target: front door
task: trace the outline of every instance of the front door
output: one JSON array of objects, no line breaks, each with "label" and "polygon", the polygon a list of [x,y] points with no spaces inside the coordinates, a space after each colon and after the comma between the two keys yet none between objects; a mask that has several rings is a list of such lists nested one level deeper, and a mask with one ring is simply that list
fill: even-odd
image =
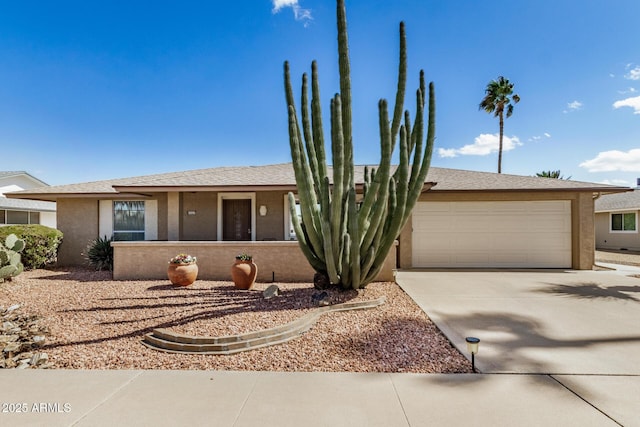
[{"label": "front door", "polygon": [[251,240],[251,199],[225,199],[222,201],[223,207],[223,229],[222,240],[227,241],[247,241]]}]

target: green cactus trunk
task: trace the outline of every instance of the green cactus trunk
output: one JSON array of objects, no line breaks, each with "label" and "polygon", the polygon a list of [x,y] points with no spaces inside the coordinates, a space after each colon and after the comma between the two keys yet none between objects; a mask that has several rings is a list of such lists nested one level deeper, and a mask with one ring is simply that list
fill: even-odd
[{"label": "green cactus trunk", "polygon": [[[375,279],[395,241],[408,219],[423,188],[430,162],[435,135],[435,100],[433,82],[428,87],[428,119],[425,132],[425,100],[427,96],[424,73],[420,71],[420,85],[416,95],[416,120],[411,126],[409,113],[405,112],[403,117],[407,64],[404,22],[400,24],[400,53],[397,90],[392,120],[390,120],[386,99],[379,102],[379,117],[381,160],[374,172],[366,167],[362,198],[358,197],[355,184],[352,133],[351,86],[345,0],[337,0],[338,47],[340,82],[340,92],[331,99],[331,151],[332,169],[327,166],[322,120],[317,64],[312,62],[312,78],[311,115],[309,109],[307,74],[303,75],[301,103],[301,128],[299,123],[290,79],[289,64],[285,62],[285,90],[288,112],[290,147],[301,209],[302,222],[297,219],[294,194],[289,194],[291,217],[301,250],[316,271],[327,275],[332,283],[347,289],[362,288]],[[393,170],[391,160],[399,139],[399,165]]]}]

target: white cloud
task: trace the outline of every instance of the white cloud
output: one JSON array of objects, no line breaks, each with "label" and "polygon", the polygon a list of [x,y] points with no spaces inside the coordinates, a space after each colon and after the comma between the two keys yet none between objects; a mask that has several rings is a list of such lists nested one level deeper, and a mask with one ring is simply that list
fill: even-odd
[{"label": "white cloud", "polygon": [[[499,151],[499,134],[481,134],[474,139],[474,143],[466,145],[458,149],[438,149],[438,155],[443,158],[449,158],[456,157],[459,155],[476,155],[483,156]],[[514,136],[510,137],[504,135],[503,140],[503,152],[512,150],[517,146],[523,145],[520,141],[518,137]]]},{"label": "white cloud", "polygon": [[630,107],[634,109],[634,114],[640,114],[640,96],[636,96],[638,97],[625,98],[627,99],[616,101],[613,105],[613,107],[617,109],[623,107]]},{"label": "white cloud", "polygon": [[640,149],[632,149],[627,152],[616,150],[601,152],[593,159],[582,162],[579,166],[586,169],[590,172],[609,172],[613,171],[632,172],[640,172]]},{"label": "white cloud", "polygon": [[622,95],[632,93],[636,93],[637,91],[634,87],[630,87],[626,90],[623,90],[617,92]]},{"label": "white cloud", "polygon": [[542,136],[538,135],[531,137],[528,141],[536,142],[542,140],[544,136],[544,138],[551,138],[551,136],[548,132],[544,132]]},{"label": "white cloud", "polygon": [[629,70],[627,74],[625,76],[626,79],[633,80],[640,80],[640,66],[636,66],[635,68]]},{"label": "white cloud", "polygon": [[292,8],[294,15],[295,19],[299,21],[305,21],[305,26],[308,21],[313,19],[310,9],[305,9],[300,7],[298,0],[272,0],[273,6],[272,13],[278,13],[282,9],[286,7]]},{"label": "white cloud", "polygon": [[567,104],[567,109],[562,112],[565,113],[565,114],[570,112],[579,110],[582,108],[583,104],[579,101],[575,100],[575,101],[568,103]]},{"label": "white cloud", "polygon": [[457,157],[456,150],[457,149],[447,149],[439,148],[438,151],[439,156],[442,158],[450,158]]}]

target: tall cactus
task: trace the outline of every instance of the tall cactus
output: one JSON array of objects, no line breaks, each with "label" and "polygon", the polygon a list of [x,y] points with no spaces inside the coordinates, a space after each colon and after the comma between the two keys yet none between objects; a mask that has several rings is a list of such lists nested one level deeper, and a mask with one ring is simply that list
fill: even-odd
[{"label": "tall cactus", "polygon": [[[327,275],[331,283],[354,289],[362,288],[375,279],[402,228],[405,224],[423,188],[430,162],[435,134],[435,100],[433,83],[429,84],[426,141],[424,114],[426,91],[424,72],[420,71],[420,86],[416,93],[416,118],[412,126],[408,110],[403,115],[406,80],[406,41],[404,23],[400,22],[400,53],[397,90],[392,120],[389,120],[387,100],[379,100],[379,116],[381,159],[376,169],[366,168],[362,194],[356,191],[353,156],[350,69],[346,15],[344,0],[337,0],[337,14],[340,91],[330,102],[332,168],[327,167],[320,101],[319,81],[316,62],[312,62],[311,91],[311,102],[308,98],[308,80],[306,72],[302,78],[300,125],[294,99],[288,61],[284,65],[285,90],[288,113],[290,145],[301,210],[302,222],[298,219],[294,194],[288,193],[291,216],[300,247],[313,268],[318,272]],[[394,170],[390,164],[398,139],[399,143],[399,165]]]}]

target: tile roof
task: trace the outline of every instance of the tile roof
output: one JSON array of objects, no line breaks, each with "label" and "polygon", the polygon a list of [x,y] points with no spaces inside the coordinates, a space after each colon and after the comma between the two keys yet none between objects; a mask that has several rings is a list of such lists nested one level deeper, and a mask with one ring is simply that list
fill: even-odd
[{"label": "tile roof", "polygon": [[29,178],[42,184],[43,185],[48,185],[48,184],[25,171],[0,171],[0,179],[16,176],[20,176],[23,175]]},{"label": "tile roof", "polygon": [[26,174],[26,172],[24,171],[0,171],[0,178],[2,178],[19,175]]},{"label": "tile roof", "polygon": [[[295,188],[295,178],[291,162],[273,165],[255,166],[221,167],[92,182],[45,187],[6,194],[10,197],[54,200],[58,197],[73,196],[81,197],[107,195],[139,191],[168,191],[169,189],[184,190],[188,188],[192,191],[228,187],[254,189],[269,187]],[[602,184],[545,178],[431,167],[426,181],[438,183],[431,191],[569,191],[573,190],[601,192],[623,192],[625,188]],[[364,166],[356,166],[355,175],[356,182],[362,183],[364,174]]]},{"label": "tile roof", "polygon": [[595,212],[621,211],[622,210],[640,210],[640,189],[635,189],[634,191],[622,193],[605,195],[602,196],[595,201]]},{"label": "tile roof", "polygon": [[56,212],[56,203],[54,202],[31,200],[23,199],[11,199],[4,197],[0,197],[0,209],[17,210],[37,211],[44,212]]}]

